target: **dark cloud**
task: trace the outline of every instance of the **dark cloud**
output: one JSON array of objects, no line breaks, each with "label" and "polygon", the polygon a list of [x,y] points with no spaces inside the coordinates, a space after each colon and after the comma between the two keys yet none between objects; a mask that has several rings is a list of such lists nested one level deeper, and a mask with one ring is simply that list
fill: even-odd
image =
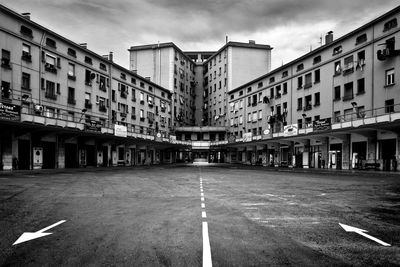
[{"label": "dark cloud", "polygon": [[279,55],[286,62],[292,58],[285,58],[306,52],[311,44],[315,47],[320,35],[330,30],[334,30],[336,36],[342,35],[380,15],[399,4],[397,0],[351,0],[323,0],[176,0],[29,0],[0,0],[1,3],[19,12],[31,11],[33,20],[77,42],[88,42],[89,48],[101,54],[113,50],[118,61],[124,66],[128,66],[128,54],[126,50],[129,46],[142,44],[173,41],[184,50],[209,50],[218,49],[224,41],[226,35],[245,41],[258,37],[262,37],[256,42],[267,43],[275,47],[272,55]]}]

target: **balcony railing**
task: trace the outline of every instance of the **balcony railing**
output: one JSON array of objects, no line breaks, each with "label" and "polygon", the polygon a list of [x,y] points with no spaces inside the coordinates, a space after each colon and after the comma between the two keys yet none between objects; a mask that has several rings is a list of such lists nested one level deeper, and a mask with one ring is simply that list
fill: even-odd
[{"label": "balcony railing", "polygon": [[55,93],[49,92],[45,92],[45,97],[49,99],[56,100],[57,100],[57,95]]}]

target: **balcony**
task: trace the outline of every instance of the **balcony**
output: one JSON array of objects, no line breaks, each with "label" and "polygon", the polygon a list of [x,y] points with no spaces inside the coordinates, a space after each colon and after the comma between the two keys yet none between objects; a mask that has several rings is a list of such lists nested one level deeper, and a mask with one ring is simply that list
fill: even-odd
[{"label": "balcony", "polygon": [[99,111],[103,112],[107,112],[107,109],[105,105],[100,105],[99,107]]},{"label": "balcony", "polygon": [[92,103],[88,102],[85,102],[85,108],[90,109],[92,109]]},{"label": "balcony", "polygon": [[72,98],[68,98],[67,101],[67,103],[72,105],[76,105],[76,100]]},{"label": "balcony", "polygon": [[127,117],[127,113],[121,112],[120,115],[121,118],[126,118]]},{"label": "balcony", "polygon": [[76,76],[68,74],[67,76],[69,80],[76,81]]},{"label": "balcony", "polygon": [[45,97],[49,99],[56,100],[57,100],[57,95],[51,92],[47,92],[46,90],[45,95]]},{"label": "balcony", "polygon": [[24,52],[23,53],[21,59],[25,61],[30,63],[31,61],[32,63],[32,58],[31,54]]},{"label": "balcony", "polygon": [[342,100],[344,101],[348,101],[353,99],[354,97],[354,95],[353,94],[349,94],[344,96],[343,96]]},{"label": "balcony", "polygon": [[312,87],[312,83],[307,83],[304,85],[304,89],[307,89]]},{"label": "balcony", "polygon": [[45,63],[45,71],[52,73],[57,74],[57,70],[54,65],[47,63]]}]

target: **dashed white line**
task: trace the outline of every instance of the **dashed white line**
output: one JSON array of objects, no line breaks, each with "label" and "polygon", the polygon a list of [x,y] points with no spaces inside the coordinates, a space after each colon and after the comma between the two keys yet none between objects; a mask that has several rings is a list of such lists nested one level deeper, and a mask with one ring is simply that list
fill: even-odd
[{"label": "dashed white line", "polygon": [[201,203],[201,207],[204,208],[205,208],[205,203]]},{"label": "dashed white line", "polygon": [[206,213],[205,211],[202,211],[202,218],[207,218]]},{"label": "dashed white line", "polygon": [[203,238],[203,267],[212,267],[211,252],[210,244],[209,240],[208,229],[208,223],[206,222],[202,222]]},{"label": "dashed white line", "polygon": [[205,202],[203,201],[205,201],[204,197],[201,197],[201,201]]}]

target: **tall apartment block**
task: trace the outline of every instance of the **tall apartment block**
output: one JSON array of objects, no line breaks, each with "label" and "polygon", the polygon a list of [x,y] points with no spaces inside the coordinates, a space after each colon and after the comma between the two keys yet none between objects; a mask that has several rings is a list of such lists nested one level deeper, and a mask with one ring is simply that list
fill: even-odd
[{"label": "tall apartment block", "polygon": [[234,88],[269,71],[271,67],[271,46],[256,44],[253,40],[248,43],[228,42],[216,52],[184,52],[172,43],[167,43],[139,46],[133,46],[129,49],[130,55],[130,69],[173,92],[174,118],[174,126],[191,126],[196,125],[225,126],[227,121],[225,116],[227,103],[226,98],[228,92]]}]

